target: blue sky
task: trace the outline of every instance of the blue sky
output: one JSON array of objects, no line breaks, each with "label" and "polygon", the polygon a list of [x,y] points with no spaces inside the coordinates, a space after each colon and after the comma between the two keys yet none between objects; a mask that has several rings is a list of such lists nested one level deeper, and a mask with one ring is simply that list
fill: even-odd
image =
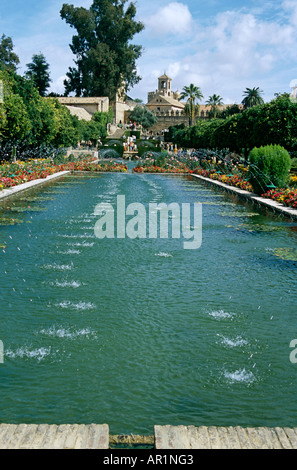
[{"label": "blue sky", "polygon": [[[274,93],[290,92],[290,82],[297,78],[297,0],[263,1],[254,0],[246,1],[222,0],[178,0],[174,1],[162,0],[136,0],[137,18],[145,23],[145,30],[134,37],[134,43],[143,45],[143,53],[137,64],[142,79],[140,83],[127,93],[132,97],[147,100],[147,93],[157,88],[157,77],[165,72],[173,79],[172,86],[176,91],[191,83],[200,86],[206,101],[210,95],[215,93],[220,95],[225,103],[241,103],[243,92],[247,87],[258,87],[264,91],[264,98],[266,102],[274,97]],[[34,53],[43,53],[50,65],[52,82],[50,90],[63,93],[63,81],[69,66],[73,66],[73,56],[69,47],[74,31],[59,17],[63,0],[0,0],[0,34],[12,37],[16,52],[21,60],[19,73],[23,74]],[[89,8],[93,0],[72,0],[64,2]]]}]

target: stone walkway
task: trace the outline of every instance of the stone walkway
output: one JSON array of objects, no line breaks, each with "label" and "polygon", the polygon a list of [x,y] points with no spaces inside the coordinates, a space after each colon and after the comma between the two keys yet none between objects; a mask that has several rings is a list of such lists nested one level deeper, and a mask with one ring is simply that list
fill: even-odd
[{"label": "stone walkway", "polygon": [[39,424],[41,425],[31,424],[0,424],[0,449],[109,449],[109,428],[107,424],[99,425],[93,424],[87,425],[69,424],[57,425]]},{"label": "stone walkway", "polygon": [[[297,449],[297,428],[267,428],[263,427],[255,428],[203,426],[199,427],[189,426],[169,426],[154,426],[154,436],[138,436],[138,441],[150,443],[156,449],[239,449]],[[0,424],[0,449],[109,449],[114,437],[109,435],[109,427],[106,423],[101,425],[95,424],[84,425],[80,424],[64,424],[60,425],[36,424]],[[128,437],[134,437],[130,442],[137,445],[137,436],[124,436],[117,436],[117,442],[129,442]]]},{"label": "stone walkway", "polygon": [[155,426],[155,448],[158,449],[297,449],[297,429],[285,428],[275,427],[277,428],[268,428],[264,427],[254,428],[230,427],[216,427],[212,426],[208,427],[180,426]]}]

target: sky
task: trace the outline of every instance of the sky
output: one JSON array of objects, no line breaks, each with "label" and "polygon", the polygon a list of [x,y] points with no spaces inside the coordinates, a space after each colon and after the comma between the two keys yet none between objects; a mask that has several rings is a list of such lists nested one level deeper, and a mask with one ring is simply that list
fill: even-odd
[{"label": "sky", "polygon": [[[204,97],[201,103],[205,102],[211,95],[216,94],[221,96],[225,104],[241,103],[245,88],[259,87],[266,102],[274,98],[275,93],[291,92],[291,82],[297,80],[297,0],[246,1],[234,0],[136,0],[137,20],[144,22],[145,30],[134,36],[133,43],[143,46],[142,56],[137,62],[138,73],[143,79],[133,88],[128,91],[129,97],[142,99],[146,104],[148,92],[157,90],[158,77],[164,73],[171,77],[173,91],[180,90],[192,83],[200,88]],[[19,73],[23,76],[34,54],[43,53],[50,66],[51,82],[50,90],[63,95],[64,89],[63,83],[68,68],[74,65],[73,61],[74,57],[69,47],[74,31],[59,15],[63,3],[89,8],[93,0],[0,0],[0,35],[4,34],[12,38],[15,50],[20,60]]]}]

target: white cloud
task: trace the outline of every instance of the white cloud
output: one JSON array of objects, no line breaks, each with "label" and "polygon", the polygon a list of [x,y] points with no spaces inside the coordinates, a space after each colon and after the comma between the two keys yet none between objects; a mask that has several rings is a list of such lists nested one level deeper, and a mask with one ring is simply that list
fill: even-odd
[{"label": "white cloud", "polygon": [[281,5],[284,10],[288,15],[288,19],[291,24],[295,26],[297,26],[297,4],[296,0],[284,0]]},{"label": "white cloud", "polygon": [[193,21],[192,16],[187,5],[177,2],[173,2],[161,8],[154,14],[150,16],[144,20],[145,25],[151,30],[154,35],[158,36],[162,36],[170,34],[173,35],[182,35],[191,31]]},{"label": "white cloud", "polygon": [[[269,3],[269,14],[246,8],[235,9],[219,13],[203,23],[201,18],[193,18],[190,12],[187,21],[183,22],[181,13],[179,20],[175,20],[178,12],[172,7],[173,3],[159,9],[157,13],[147,19],[147,24],[157,32],[167,34],[178,29],[182,31],[188,20],[191,30],[191,35],[179,36],[176,42],[173,38],[166,37],[162,42],[161,37],[157,48],[154,40],[146,49],[145,57],[142,58],[142,75],[146,79],[141,81],[137,88],[140,92],[144,88],[143,97],[145,101],[147,92],[156,89],[157,82],[155,78],[150,72],[150,62],[161,74],[165,70],[173,79],[173,88],[181,90],[184,86],[193,83],[201,88],[205,98],[215,93],[220,94],[226,103],[241,102],[243,90],[247,87],[258,86],[266,92],[266,99],[272,99],[275,92],[281,92],[285,91],[293,77],[292,72],[297,59],[297,30],[294,26],[297,21],[297,0],[286,0],[276,6]],[[166,13],[170,11],[176,14],[171,16]]]},{"label": "white cloud", "polygon": [[52,82],[50,87],[49,92],[52,91],[53,91],[56,93],[63,95],[65,90],[64,81],[67,77],[66,75],[63,75],[59,77]]}]

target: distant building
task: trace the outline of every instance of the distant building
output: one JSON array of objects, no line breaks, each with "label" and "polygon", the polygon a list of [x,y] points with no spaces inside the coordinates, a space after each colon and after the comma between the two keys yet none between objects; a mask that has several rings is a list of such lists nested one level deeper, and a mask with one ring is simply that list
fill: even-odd
[{"label": "distant building", "polygon": [[[158,86],[157,90],[148,93],[147,103],[143,104],[136,102],[131,98],[127,97],[124,86],[120,88],[114,101],[110,101],[108,97],[57,97],[58,101],[67,107],[71,113],[81,119],[89,121],[95,112],[108,112],[110,106],[113,110],[114,114],[114,121],[112,125],[109,125],[108,133],[111,134],[115,132],[118,125],[123,125],[129,122],[129,113],[137,106],[145,106],[157,116],[158,122],[150,129],[154,132],[158,133],[166,130],[171,126],[176,126],[182,124],[189,125],[189,119],[185,112],[185,102],[180,101],[181,92],[172,90],[172,79],[165,73],[158,78]],[[196,119],[208,119],[211,109],[211,105],[203,105],[199,104],[199,114]],[[229,105],[222,105],[217,108],[222,111]],[[296,86],[292,93],[294,100],[296,95]]]},{"label": "distant building", "polygon": [[[180,101],[181,94],[177,91],[172,91],[172,79],[165,73],[158,78],[158,89],[153,92],[149,92],[146,107],[155,114],[159,121],[150,129],[155,132],[163,131],[167,129],[171,126],[174,126],[182,124],[189,125],[189,119],[184,110],[186,103]],[[195,119],[208,119],[211,109],[210,105],[199,104],[199,114]],[[222,105],[217,108],[222,110],[228,107],[228,105]]]},{"label": "distant building", "polygon": [[156,115],[160,115],[163,113],[178,113],[179,115],[183,114],[184,110],[185,104],[179,101],[180,95],[179,91],[172,91],[172,79],[165,74],[158,78],[158,89],[154,92],[148,92],[148,101],[146,107]]},{"label": "distant building", "polygon": [[68,108],[71,114],[76,115],[80,119],[90,120],[95,112],[109,112],[109,97],[58,97],[57,100]]}]

